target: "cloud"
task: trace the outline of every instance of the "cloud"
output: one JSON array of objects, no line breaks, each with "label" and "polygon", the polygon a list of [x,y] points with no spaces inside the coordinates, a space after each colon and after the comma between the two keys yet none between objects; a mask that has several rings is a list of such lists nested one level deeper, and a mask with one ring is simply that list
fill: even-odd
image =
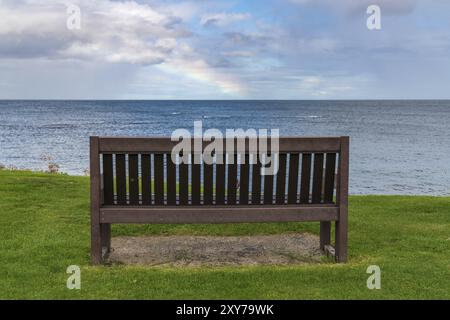
[{"label": "cloud", "polygon": [[374,4],[380,6],[383,14],[392,15],[404,15],[413,12],[416,7],[418,0],[338,0],[340,1],[332,0],[287,0],[291,3],[298,5],[308,5],[321,6],[336,11],[343,12],[350,15],[357,15],[364,14],[368,6]]},{"label": "cloud", "polygon": [[189,32],[180,26],[176,17],[158,12],[148,5],[130,1],[123,2],[104,0],[93,1],[81,0],[73,3],[80,7],[81,29],[69,30],[66,25],[69,15],[66,11],[67,8],[63,1],[51,1],[28,0],[17,3],[13,1],[4,1],[0,10],[0,55],[14,57],[40,57],[45,56],[51,59],[78,59],[92,61],[126,62],[130,63],[151,64],[163,63],[176,47],[178,39],[188,36]]},{"label": "cloud", "polygon": [[[67,13],[65,0],[0,0],[0,69],[1,97],[41,97],[99,97],[108,98],[108,89],[111,97],[132,97],[217,98],[362,98],[409,96],[416,92],[441,92],[446,98],[450,66],[448,62],[449,43],[448,12],[449,1],[437,0],[297,0],[242,2],[223,0],[69,0],[81,8],[81,30],[70,30],[66,27]],[[366,28],[367,6],[373,3],[380,4],[383,16],[382,30],[373,32]]]},{"label": "cloud", "polygon": [[228,25],[234,23],[238,21],[241,21],[249,19],[252,16],[248,13],[210,13],[202,16],[200,22],[203,26],[207,27],[208,26],[223,26]]},{"label": "cloud", "polygon": [[[181,74],[198,81],[216,86],[223,92],[235,93],[242,91],[239,81],[222,69],[213,67],[200,54],[184,42],[193,35],[182,21],[189,18],[195,11],[191,4],[173,4],[169,6],[151,5],[134,1],[90,0],[81,0],[70,2],[80,8],[81,18],[81,28],[72,30],[67,29],[67,4],[63,1],[27,0],[22,1],[5,0],[0,8],[0,59],[45,59],[57,61],[83,61],[87,63],[106,63],[142,65],[164,65],[163,69]],[[245,14],[222,14],[209,17],[219,24],[246,18]],[[184,7],[191,10],[180,17],[175,13],[180,13]]]},{"label": "cloud", "polygon": [[355,82],[354,79],[347,77],[337,77],[313,76],[298,77],[298,89],[302,94],[306,94],[317,97],[322,97],[324,98],[332,96],[339,96],[342,94],[347,94],[352,92],[355,88],[350,84]]},{"label": "cloud", "polygon": [[228,70],[224,70],[220,67],[213,67],[203,59],[192,55],[193,49],[187,45],[185,45],[180,47],[176,54],[165,63],[160,66],[163,70],[171,73],[184,75],[185,77],[209,84],[212,84],[220,88],[223,93],[239,95],[245,93],[246,87],[239,79],[239,78],[229,74]]}]

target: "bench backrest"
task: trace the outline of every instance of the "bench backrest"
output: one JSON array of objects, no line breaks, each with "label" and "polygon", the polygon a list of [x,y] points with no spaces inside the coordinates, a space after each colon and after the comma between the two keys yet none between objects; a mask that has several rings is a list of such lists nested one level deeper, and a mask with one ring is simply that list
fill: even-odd
[{"label": "bench backrest", "polygon": [[[348,168],[348,137],[325,137],[315,138],[281,137],[279,141],[279,169],[276,175],[261,175],[261,163],[250,164],[251,155],[247,152],[240,154],[235,153],[226,155],[223,164],[207,164],[203,162],[195,164],[176,164],[171,161],[171,152],[176,143],[167,138],[139,138],[91,137],[91,178],[99,180],[102,192],[99,201],[100,206],[140,206],[243,205],[285,205],[332,204],[339,200],[337,179],[348,179],[340,168]],[[192,153],[191,160],[199,155]],[[233,164],[228,163],[230,158],[234,159]]]}]

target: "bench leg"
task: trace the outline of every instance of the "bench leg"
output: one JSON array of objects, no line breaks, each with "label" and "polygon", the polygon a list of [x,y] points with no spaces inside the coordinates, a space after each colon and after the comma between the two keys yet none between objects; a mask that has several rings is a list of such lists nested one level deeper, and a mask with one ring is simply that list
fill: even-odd
[{"label": "bench leg", "polygon": [[111,249],[111,224],[101,224],[101,237],[102,247],[105,251],[106,249],[106,253],[109,253]]},{"label": "bench leg", "polygon": [[324,250],[326,245],[329,245],[331,242],[331,222],[329,221],[321,221],[320,224],[320,248],[323,252]]},{"label": "bench leg", "polygon": [[101,225],[99,224],[92,224],[91,227],[91,262],[93,265],[97,265],[102,263],[102,248]]},{"label": "bench leg", "polygon": [[111,224],[96,224],[92,226],[91,233],[91,262],[94,266],[102,263],[104,254],[109,253],[111,248]]},{"label": "bench leg", "polygon": [[335,244],[336,258],[336,262],[341,263],[345,263],[347,260],[347,240],[348,224],[347,219],[343,219],[343,220],[336,221],[335,234],[335,238],[336,246]]}]

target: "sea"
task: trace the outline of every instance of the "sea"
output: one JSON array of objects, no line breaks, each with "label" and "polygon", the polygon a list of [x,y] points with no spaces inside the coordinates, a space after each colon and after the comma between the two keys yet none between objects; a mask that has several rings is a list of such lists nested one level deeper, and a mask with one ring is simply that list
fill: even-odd
[{"label": "sea", "polygon": [[61,172],[73,175],[84,175],[89,166],[89,136],[170,136],[174,130],[182,128],[193,132],[194,121],[202,121],[204,129],[214,128],[224,131],[228,129],[278,129],[281,136],[350,136],[350,194],[446,195],[450,195],[450,100],[429,100],[319,101],[257,101],[253,100],[189,101],[172,100],[156,101],[60,101],[50,100],[38,101],[0,100],[0,164],[5,167],[36,170],[46,170],[49,161],[57,163]]}]

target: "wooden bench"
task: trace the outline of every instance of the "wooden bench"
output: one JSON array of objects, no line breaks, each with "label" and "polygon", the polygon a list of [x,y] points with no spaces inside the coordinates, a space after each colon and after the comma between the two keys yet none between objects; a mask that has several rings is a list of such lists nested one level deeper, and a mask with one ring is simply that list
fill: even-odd
[{"label": "wooden bench", "polygon": [[[105,254],[110,252],[111,224],[140,223],[165,224],[180,223],[224,223],[320,221],[320,246],[322,250],[334,251],[337,262],[346,262],[347,256],[349,137],[319,137],[315,138],[283,137],[279,139],[279,170],[277,174],[262,176],[260,171],[261,163],[249,164],[249,153],[228,155],[237,159],[246,159],[245,164],[238,160],[231,164],[173,164],[170,155],[175,143],[168,138],[140,138],[90,137],[91,208],[91,260],[93,264],[101,263]],[[335,221],[335,251],[331,244],[331,221]]]}]

